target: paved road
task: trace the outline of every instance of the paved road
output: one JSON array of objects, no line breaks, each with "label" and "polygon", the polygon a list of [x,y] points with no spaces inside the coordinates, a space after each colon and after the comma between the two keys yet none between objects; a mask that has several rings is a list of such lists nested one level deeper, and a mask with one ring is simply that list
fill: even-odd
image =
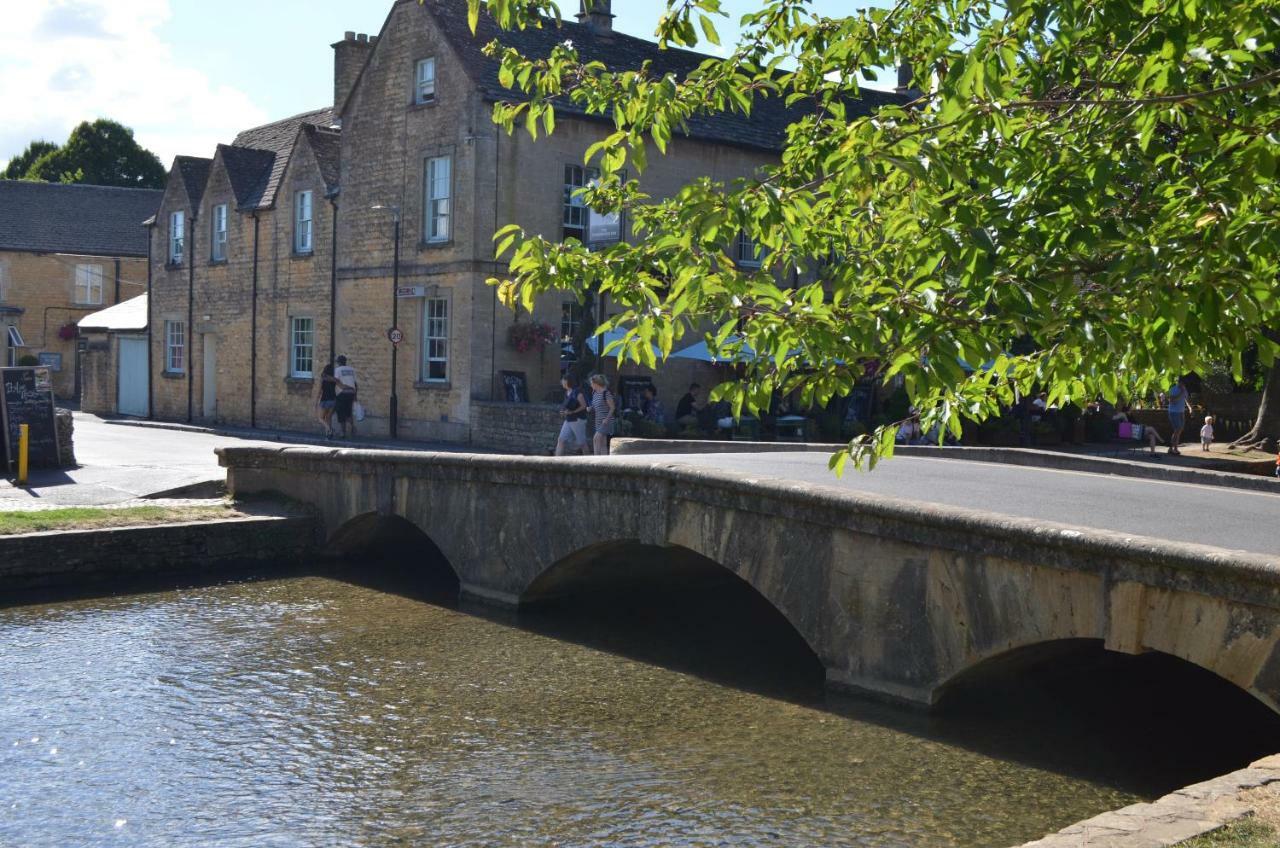
[{"label": "paved road", "polygon": [[610,461],[687,463],[712,466],[767,476],[855,489],[868,493],[990,511],[1010,515],[1258,553],[1280,555],[1280,483],[1275,494],[1249,492],[1233,489],[948,459],[896,457],[868,473],[848,470],[840,480],[827,470],[827,454],[765,454],[611,456]]}]

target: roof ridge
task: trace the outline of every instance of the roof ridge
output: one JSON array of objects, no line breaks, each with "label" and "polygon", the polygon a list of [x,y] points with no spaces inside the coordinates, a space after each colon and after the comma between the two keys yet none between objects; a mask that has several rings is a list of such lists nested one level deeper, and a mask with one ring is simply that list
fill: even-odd
[{"label": "roof ridge", "polygon": [[112,186],[88,183],[57,183],[40,180],[12,179],[0,179],[0,186],[11,184],[29,186],[39,186],[58,189],[92,189],[118,191],[142,191],[163,193],[165,189],[156,189],[137,186]]}]

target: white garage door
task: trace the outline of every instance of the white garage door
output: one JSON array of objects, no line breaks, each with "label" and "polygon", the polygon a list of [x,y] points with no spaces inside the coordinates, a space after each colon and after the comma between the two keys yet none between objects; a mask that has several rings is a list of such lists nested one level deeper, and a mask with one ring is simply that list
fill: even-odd
[{"label": "white garage door", "polygon": [[145,417],[148,413],[148,392],[147,343],[145,337],[135,337],[119,336],[118,375],[118,397],[117,410],[118,414]]}]

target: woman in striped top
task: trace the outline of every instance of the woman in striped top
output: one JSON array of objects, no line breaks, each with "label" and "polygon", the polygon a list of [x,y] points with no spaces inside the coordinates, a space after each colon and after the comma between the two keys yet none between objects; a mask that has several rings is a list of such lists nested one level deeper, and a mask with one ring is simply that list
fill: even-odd
[{"label": "woman in striped top", "polygon": [[594,415],[595,429],[593,441],[595,455],[603,455],[608,453],[608,438],[612,435],[617,412],[616,398],[608,389],[608,380],[603,374],[595,374],[590,379],[592,394],[590,405]]}]

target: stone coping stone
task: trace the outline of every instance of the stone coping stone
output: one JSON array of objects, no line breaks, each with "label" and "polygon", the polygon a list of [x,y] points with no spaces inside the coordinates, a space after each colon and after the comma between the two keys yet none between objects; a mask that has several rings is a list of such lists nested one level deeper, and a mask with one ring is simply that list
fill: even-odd
[{"label": "stone coping stone", "polygon": [[1251,804],[1240,797],[1242,793],[1280,781],[1280,753],[1257,761],[1243,769],[1177,790],[1151,803],[1136,804],[1110,811],[1072,825],[1054,834],[1024,844],[1018,848],[1162,848],[1180,843],[1212,831],[1245,817],[1252,812]]},{"label": "stone coping stone", "polygon": [[[1280,492],[1280,480],[1271,477],[1213,470],[1165,466],[1127,460],[1086,456],[1055,451],[1021,448],[942,446],[902,446],[895,446],[895,456],[954,459],[1103,474],[1151,480],[1223,487],[1274,493]],[[610,442],[610,454],[623,455],[805,452],[831,454],[848,447],[843,444],[616,438]]]}]

